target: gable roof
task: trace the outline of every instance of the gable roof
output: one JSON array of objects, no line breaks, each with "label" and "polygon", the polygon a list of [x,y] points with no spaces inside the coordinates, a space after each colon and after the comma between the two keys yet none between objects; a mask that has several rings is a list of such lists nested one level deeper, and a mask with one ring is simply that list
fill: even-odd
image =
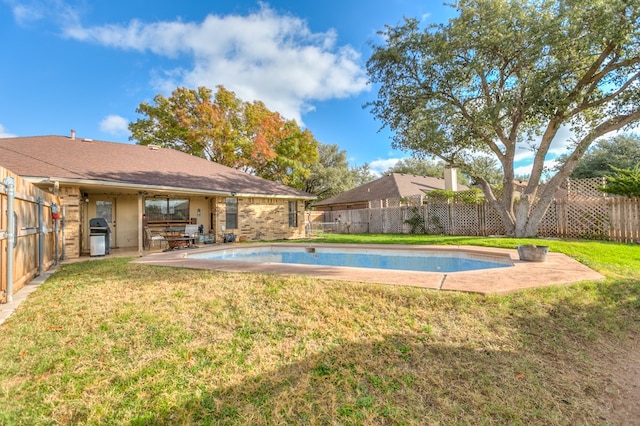
[{"label": "gable roof", "polygon": [[[433,190],[440,190],[445,189],[445,183],[444,179],[431,177],[397,173],[391,173],[380,178],[321,201],[315,203],[316,206],[364,202],[420,195]],[[466,190],[468,187],[458,184],[459,190]]]},{"label": "gable roof", "polygon": [[194,156],[171,149],[60,136],[36,136],[32,137],[0,138],[0,166],[34,182],[52,180],[57,180],[63,183],[97,184],[125,188],[141,188],[186,191],[215,194],[234,194],[246,196],[262,196],[313,199],[313,195]]}]

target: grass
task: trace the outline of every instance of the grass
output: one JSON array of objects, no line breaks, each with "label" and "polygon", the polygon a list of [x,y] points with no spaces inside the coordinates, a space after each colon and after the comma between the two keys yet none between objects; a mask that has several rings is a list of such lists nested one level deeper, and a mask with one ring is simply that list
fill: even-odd
[{"label": "grass", "polygon": [[[309,277],[222,273],[131,264],[124,258],[62,265],[0,328],[0,425],[69,424],[310,424],[416,424],[602,424],[601,404],[615,392],[606,378],[606,360],[615,357],[620,347],[640,332],[640,246],[597,242],[543,241],[554,251],[564,252],[605,274],[608,280],[518,292],[510,295],[484,296],[401,287],[313,279]],[[328,242],[422,244],[468,244],[513,247],[525,240],[418,236],[367,236],[329,235],[322,239]]]}]

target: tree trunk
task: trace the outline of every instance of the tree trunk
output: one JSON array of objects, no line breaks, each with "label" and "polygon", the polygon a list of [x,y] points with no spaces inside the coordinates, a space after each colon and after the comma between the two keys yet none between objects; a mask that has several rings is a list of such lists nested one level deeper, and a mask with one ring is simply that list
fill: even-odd
[{"label": "tree trunk", "polygon": [[555,195],[556,187],[554,191],[545,191],[540,199],[533,201],[530,196],[524,196],[516,206],[516,219],[514,237],[533,237],[537,236],[539,227],[542,220],[553,200]]},{"label": "tree trunk", "polygon": [[529,220],[529,208],[530,204],[528,196],[523,196],[520,200],[516,205],[515,210],[515,216],[514,237],[527,237],[532,235],[527,235],[527,231]]}]

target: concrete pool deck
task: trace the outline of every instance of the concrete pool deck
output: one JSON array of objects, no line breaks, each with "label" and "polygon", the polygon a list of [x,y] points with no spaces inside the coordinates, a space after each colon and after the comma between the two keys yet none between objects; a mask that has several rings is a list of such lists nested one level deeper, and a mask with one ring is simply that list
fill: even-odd
[{"label": "concrete pool deck", "polygon": [[[473,246],[387,245],[313,244],[270,243],[268,244],[234,244],[216,245],[149,254],[133,261],[134,263],[229,272],[244,272],[291,275],[304,275],[324,279],[411,286],[440,290],[471,292],[484,294],[513,292],[523,289],[556,285],[565,285],[583,281],[592,281],[601,280],[606,277],[563,254],[549,252],[545,262],[531,262],[519,260],[517,250]],[[513,266],[509,267],[450,273],[429,272],[307,265],[276,263],[254,263],[242,261],[218,260],[207,260],[188,258],[191,254],[236,248],[265,247],[269,246],[324,247],[338,248],[349,247],[439,251],[455,251],[485,256],[494,256],[511,259]]]}]

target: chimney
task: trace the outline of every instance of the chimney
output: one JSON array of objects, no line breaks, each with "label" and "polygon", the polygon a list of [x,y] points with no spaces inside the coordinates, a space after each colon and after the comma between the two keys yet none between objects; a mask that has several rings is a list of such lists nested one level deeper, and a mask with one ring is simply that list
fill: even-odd
[{"label": "chimney", "polygon": [[454,166],[446,165],[444,172],[445,186],[445,190],[451,190],[456,191],[458,190],[457,185],[457,170]]},{"label": "chimney", "polygon": [[71,129],[71,140],[75,140],[76,132],[74,129]]}]

